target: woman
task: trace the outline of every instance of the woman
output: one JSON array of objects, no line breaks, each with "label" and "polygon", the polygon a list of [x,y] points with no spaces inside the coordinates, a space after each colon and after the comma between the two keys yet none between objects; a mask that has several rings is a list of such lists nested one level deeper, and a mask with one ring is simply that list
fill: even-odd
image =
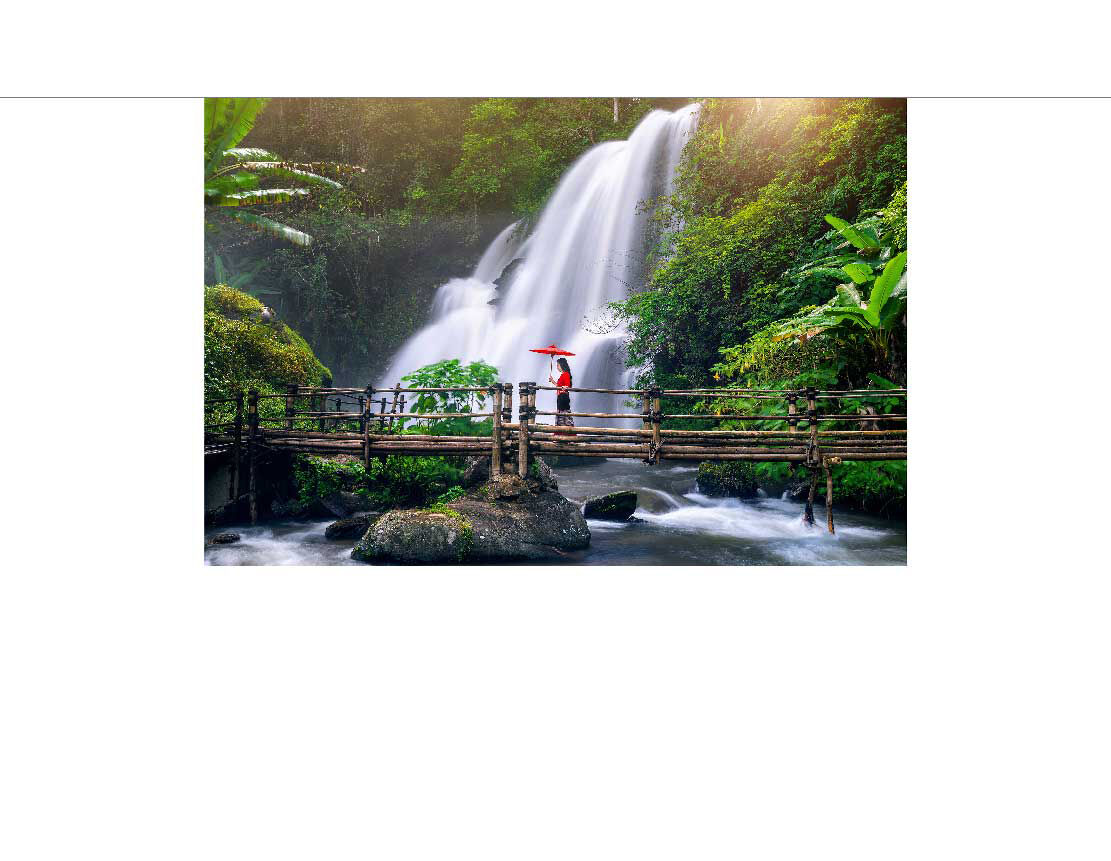
[{"label": "woman", "polygon": [[569,389],[573,386],[569,365],[565,358],[561,357],[556,361],[562,372],[558,379],[553,379],[550,374],[549,381],[556,386],[557,394],[557,405],[556,426],[574,426],[573,417],[569,415],[570,407]]}]

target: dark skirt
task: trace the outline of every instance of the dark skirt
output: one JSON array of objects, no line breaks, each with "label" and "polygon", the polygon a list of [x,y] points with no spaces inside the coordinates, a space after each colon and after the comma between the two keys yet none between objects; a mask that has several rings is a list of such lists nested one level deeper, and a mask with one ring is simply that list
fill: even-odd
[{"label": "dark skirt", "polygon": [[557,392],[557,405],[556,426],[567,426],[574,427],[573,417],[567,414],[570,410],[570,400],[569,393],[565,392]]}]

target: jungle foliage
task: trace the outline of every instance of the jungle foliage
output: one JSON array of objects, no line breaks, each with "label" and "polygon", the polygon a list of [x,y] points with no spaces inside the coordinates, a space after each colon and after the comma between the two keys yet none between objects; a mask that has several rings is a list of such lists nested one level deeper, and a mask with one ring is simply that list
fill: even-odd
[{"label": "jungle foliage", "polygon": [[896,246],[906,248],[906,118],[903,100],[771,99],[718,99],[706,101],[697,130],[683,153],[676,190],[661,217],[674,228],[665,238],[665,259],[646,286],[618,306],[631,334],[627,347],[631,364],[651,368],[652,378],[673,387],[710,385],[723,348],[742,346],[760,330],[807,307],[827,303],[847,273],[812,264],[826,259],[847,241],[823,219],[828,213],[850,225],[865,220],[887,226]]}]

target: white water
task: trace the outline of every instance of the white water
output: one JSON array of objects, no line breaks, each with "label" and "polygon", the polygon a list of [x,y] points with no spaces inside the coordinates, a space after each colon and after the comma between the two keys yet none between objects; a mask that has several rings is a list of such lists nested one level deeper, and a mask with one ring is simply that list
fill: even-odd
[{"label": "white water", "polygon": [[[739,500],[707,497],[697,491],[695,466],[656,467],[629,460],[610,460],[587,466],[555,470],[560,492],[577,503],[601,494],[623,489],[634,490],[639,498],[636,519],[626,523],[589,520],[591,547],[567,556],[563,563],[590,565],[906,565],[906,525],[835,508],[836,534],[826,530],[824,508],[816,506],[816,526],[807,526],[802,520],[803,505],[780,499]],[[319,565],[355,564],[349,555],[355,539],[329,540],[323,535],[327,522],[312,523],[274,523],[252,527],[233,527],[244,536],[240,543],[207,547],[204,558],[208,564]],[[208,534],[223,530],[213,527]]]},{"label": "white water", "polygon": [[[377,385],[391,386],[414,369],[446,359],[482,360],[497,367],[501,381],[548,383],[549,361],[528,349],[554,343],[576,354],[570,361],[576,387],[621,388],[627,383],[627,372],[616,348],[625,334],[621,329],[600,334],[584,329],[584,321],[604,317],[607,303],[627,297],[630,287],[642,283],[651,242],[649,214],[638,210],[639,203],[672,192],[675,172],[682,149],[696,121],[698,105],[691,105],[675,112],[653,111],[644,118],[627,141],[607,142],[590,149],[563,175],[528,239],[513,236],[515,224],[505,229],[488,248],[470,278],[453,279],[438,289],[428,324],[404,344]],[[573,411],[625,412],[619,397],[577,393]],[[505,291],[492,283],[515,258],[523,258]],[[554,393],[544,391],[539,398],[539,409],[554,409]]]}]

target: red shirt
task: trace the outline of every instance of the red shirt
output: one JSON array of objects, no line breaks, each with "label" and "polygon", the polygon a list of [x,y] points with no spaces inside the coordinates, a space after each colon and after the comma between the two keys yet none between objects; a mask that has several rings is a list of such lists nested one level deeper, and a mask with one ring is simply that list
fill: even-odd
[{"label": "red shirt", "polygon": [[568,389],[571,385],[571,375],[567,372],[562,372],[556,383],[556,387],[559,389]]}]

